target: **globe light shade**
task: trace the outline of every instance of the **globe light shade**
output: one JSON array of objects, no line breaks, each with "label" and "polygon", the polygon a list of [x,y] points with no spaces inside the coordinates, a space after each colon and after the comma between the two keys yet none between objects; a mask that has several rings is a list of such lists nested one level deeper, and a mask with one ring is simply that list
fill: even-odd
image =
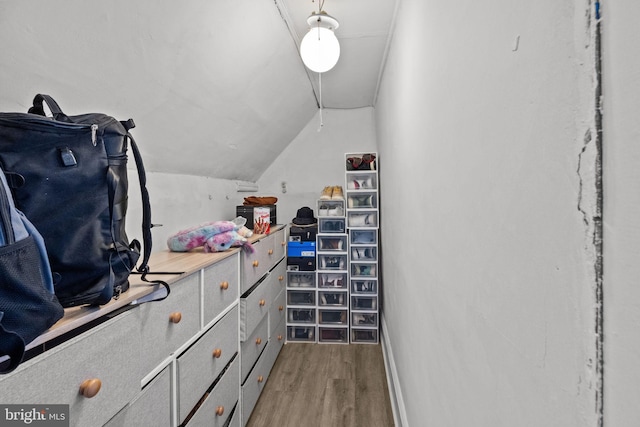
[{"label": "globe light shade", "polygon": [[[300,55],[306,67],[315,72],[322,73],[331,70],[336,64],[340,55],[340,46],[337,38],[334,33],[333,28],[338,27],[334,24],[331,29],[326,26],[327,19],[324,16],[324,21],[320,21],[321,18],[314,20],[310,17],[309,21],[310,29],[301,42],[300,49]],[[331,18],[336,24],[338,23]]]}]

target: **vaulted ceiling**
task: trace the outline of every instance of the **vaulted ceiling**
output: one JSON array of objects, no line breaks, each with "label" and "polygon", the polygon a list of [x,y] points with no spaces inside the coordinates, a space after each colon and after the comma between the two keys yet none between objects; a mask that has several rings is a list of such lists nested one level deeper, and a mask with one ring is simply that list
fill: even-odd
[{"label": "vaulted ceiling", "polygon": [[324,0],[324,10],[341,22],[336,34],[341,44],[341,57],[335,68],[322,75],[322,93],[320,97],[319,75],[305,68],[298,54],[299,42],[307,30],[306,18],[318,8],[318,0],[190,0],[182,2],[155,0],[88,2],[84,0],[67,0],[63,2],[17,1],[0,3],[0,111],[25,111],[34,95],[39,92],[51,94],[68,115],[102,111],[122,119],[133,117],[137,124],[134,134],[142,150],[147,170],[255,181],[317,112],[321,98],[325,108],[356,108],[374,105],[397,0]]}]

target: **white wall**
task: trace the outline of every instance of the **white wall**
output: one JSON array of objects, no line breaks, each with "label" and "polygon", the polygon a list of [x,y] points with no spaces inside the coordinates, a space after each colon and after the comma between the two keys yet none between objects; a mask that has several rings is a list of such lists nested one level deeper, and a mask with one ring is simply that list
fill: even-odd
[{"label": "white wall", "polygon": [[[372,107],[346,110],[323,109],[323,127],[318,112],[257,181],[258,192],[238,193],[235,181],[203,177],[152,172],[148,174],[148,186],[152,207],[152,221],[163,226],[152,230],[153,251],[166,250],[166,238],[179,230],[209,221],[234,219],[236,205],[242,205],[244,197],[252,195],[279,197],[276,204],[278,224],[289,224],[301,206],[310,206],[317,215],[317,201],[323,188],[328,185],[344,185],[344,153],[351,151],[376,151],[375,127]],[[130,238],[141,238],[140,225],[141,211],[140,194],[134,169],[130,169],[129,211],[127,217],[127,232]],[[282,182],[286,182],[286,193],[282,193]]]},{"label": "white wall", "polygon": [[640,228],[637,223],[640,216],[640,100],[640,57],[630,52],[639,52],[640,38],[636,19],[640,14],[640,3],[633,0],[604,2],[603,17],[604,139],[604,247],[605,381],[605,426],[624,426],[637,425],[640,418],[640,341],[639,337],[640,325]]},{"label": "white wall", "polygon": [[[375,127],[372,107],[346,110],[332,109],[324,109],[322,114],[323,118],[321,128],[319,112],[315,116],[267,169],[258,180],[261,195],[272,195],[279,198],[277,205],[278,223],[289,224],[301,206],[310,206],[317,216],[317,202],[324,187],[332,185],[340,185],[344,187],[345,173],[345,153],[353,151],[376,151]],[[282,181],[286,186],[287,193],[282,193]]]},{"label": "white wall", "polygon": [[513,2],[505,0],[442,2],[419,0],[401,0],[394,34],[376,108],[380,163],[385,335],[393,361],[403,425],[435,427],[446,426],[537,427],[541,426],[578,427],[597,426],[596,389],[595,285],[593,232],[595,147],[584,138],[593,131],[593,53],[588,1]]},{"label": "white wall", "polygon": [[[236,216],[236,206],[241,205],[247,193],[237,193],[237,181],[224,180],[206,177],[153,172],[147,172],[147,187],[150,196],[152,223],[163,225],[152,229],[152,252],[167,250],[166,240],[169,236],[181,230],[207,222],[221,220],[233,220]],[[135,238],[142,242],[141,224],[142,220],[142,210],[141,197],[136,170],[129,168],[129,201],[126,226],[127,234],[131,241]],[[131,157],[130,162],[134,163]]]}]

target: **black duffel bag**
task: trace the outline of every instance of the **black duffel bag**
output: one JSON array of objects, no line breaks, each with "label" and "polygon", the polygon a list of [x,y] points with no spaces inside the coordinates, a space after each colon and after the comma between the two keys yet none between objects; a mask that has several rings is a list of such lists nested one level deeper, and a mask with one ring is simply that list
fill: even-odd
[{"label": "black duffel bag", "polygon": [[[105,304],[129,288],[129,277],[140,257],[141,245],[137,240],[129,241],[125,231],[125,223],[128,199],[127,152],[130,143],[135,159],[142,192],[143,214],[143,259],[137,270],[145,276],[148,271],[147,264],[151,250],[151,215],[144,168],[139,151],[129,131],[134,125],[132,120],[121,122],[106,114],[96,113],[66,116],[51,96],[37,94],[28,113],[0,113],[0,162],[10,185],[16,205],[32,222],[44,237],[54,278],[56,296],[64,307]],[[43,102],[47,105],[53,117],[46,117]]]}]

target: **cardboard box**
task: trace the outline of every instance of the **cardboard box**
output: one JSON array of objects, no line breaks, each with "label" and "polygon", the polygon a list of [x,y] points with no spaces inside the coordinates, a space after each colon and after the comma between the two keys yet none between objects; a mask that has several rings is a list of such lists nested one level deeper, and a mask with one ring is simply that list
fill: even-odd
[{"label": "cardboard box", "polygon": [[277,224],[276,205],[248,206],[242,205],[236,207],[236,216],[240,216],[247,219],[246,228],[253,229],[255,221],[259,218],[268,223],[273,225]]},{"label": "cardboard box", "polygon": [[287,257],[315,257],[316,253],[316,241],[302,241],[298,242],[294,241],[290,241],[287,245]]}]

